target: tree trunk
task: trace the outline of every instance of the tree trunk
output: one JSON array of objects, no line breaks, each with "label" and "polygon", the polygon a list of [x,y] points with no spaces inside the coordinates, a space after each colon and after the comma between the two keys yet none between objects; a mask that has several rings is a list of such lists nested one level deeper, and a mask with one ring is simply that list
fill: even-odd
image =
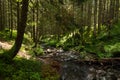
[{"label": "tree trunk", "polygon": [[96,37],[97,25],[97,0],[95,0],[94,3],[95,4],[94,9],[94,34],[93,32],[95,39]]},{"label": "tree trunk", "polygon": [[119,18],[119,10],[120,4],[119,6],[120,1],[118,0],[116,0],[116,4],[115,15],[115,22],[118,22]]},{"label": "tree trunk", "polygon": [[84,25],[83,17],[84,19],[83,14],[84,8],[84,4],[81,4],[80,9],[81,12],[80,19],[81,17],[80,22],[81,22],[79,30],[80,36],[81,38],[80,43],[84,45],[84,33],[83,35],[84,31],[84,27],[83,29]]},{"label": "tree trunk", "polygon": [[17,26],[20,27],[20,4],[21,3],[17,2]]},{"label": "tree trunk", "polygon": [[98,19],[98,35],[100,33],[101,29],[101,20],[102,14],[101,16],[102,10],[102,0],[99,0],[99,6]]},{"label": "tree trunk", "polygon": [[91,23],[92,13],[92,2],[90,1],[88,1],[88,20],[87,18],[88,22],[88,23],[87,27],[88,25],[87,30],[87,35],[90,35],[91,26],[92,24],[91,25],[92,21]]},{"label": "tree trunk", "polygon": [[38,0],[37,1],[37,6],[36,19],[36,35],[35,46],[37,46],[39,39],[39,30],[38,32],[39,29],[39,25],[38,27],[39,21],[38,23],[39,19],[39,8],[38,10],[39,5]]},{"label": "tree trunk", "polygon": [[2,0],[0,1],[0,5],[1,9],[0,7],[1,11],[0,18],[1,19],[0,23],[1,21],[0,25],[1,23],[0,30],[0,31],[4,30],[4,26],[5,28],[4,24],[5,18],[5,13],[4,15],[5,11],[5,7],[4,9],[5,5],[5,2]]},{"label": "tree trunk", "polygon": [[10,32],[10,25],[11,21],[10,14],[10,3],[11,5],[10,0],[8,0],[8,27]]},{"label": "tree trunk", "polygon": [[108,35],[109,39],[111,35],[110,31],[111,29],[114,16],[114,12],[113,9],[114,11],[113,6],[113,0],[110,0],[110,7],[109,14],[108,27]]},{"label": "tree trunk", "polygon": [[23,39],[24,34],[26,26],[27,17],[28,7],[28,0],[22,0],[22,8],[21,15],[20,26],[17,26],[17,36],[14,44],[12,48],[7,52],[3,53],[4,58],[10,60],[11,60],[16,56],[18,52],[21,47],[21,46]]},{"label": "tree trunk", "polygon": [[2,1],[0,0],[0,30],[1,32],[2,24]]},{"label": "tree trunk", "polygon": [[10,15],[11,19],[10,30],[10,38],[12,38],[13,26],[13,13],[12,4],[12,0],[10,0],[10,9],[11,17]]},{"label": "tree trunk", "polygon": [[33,7],[32,11],[33,15],[32,19],[33,19],[32,32],[33,42],[37,41],[36,40],[36,36],[35,23],[35,8]]}]

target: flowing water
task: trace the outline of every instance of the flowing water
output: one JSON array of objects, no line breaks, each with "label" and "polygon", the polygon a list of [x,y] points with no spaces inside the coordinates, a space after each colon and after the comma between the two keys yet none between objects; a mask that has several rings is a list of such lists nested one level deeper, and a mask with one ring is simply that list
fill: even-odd
[{"label": "flowing water", "polygon": [[47,54],[47,57],[52,56],[52,58],[53,58],[61,63],[60,74],[60,80],[120,80],[120,65],[104,65],[92,64],[80,63],[75,60],[80,59],[80,55],[75,53],[76,52],[68,51],[66,52],[62,50],[52,49],[53,50],[49,49],[49,53],[50,52],[48,56]]}]

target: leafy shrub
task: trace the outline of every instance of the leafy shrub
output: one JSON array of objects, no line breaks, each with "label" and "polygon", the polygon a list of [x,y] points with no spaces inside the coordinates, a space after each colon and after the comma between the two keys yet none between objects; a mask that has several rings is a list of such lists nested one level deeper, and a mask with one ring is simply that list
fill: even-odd
[{"label": "leafy shrub", "polygon": [[44,52],[43,48],[39,45],[37,47],[33,48],[29,51],[30,55],[37,56],[43,55],[44,53]]},{"label": "leafy shrub", "polygon": [[44,50],[40,47],[36,47],[38,48],[35,48],[36,54],[39,55],[43,55],[44,54]]},{"label": "leafy shrub", "polygon": [[117,55],[113,53],[119,52],[118,54],[120,55],[119,53],[120,53],[120,43],[115,43],[117,44],[109,45],[104,46],[105,51],[110,54],[111,54],[111,56]]}]

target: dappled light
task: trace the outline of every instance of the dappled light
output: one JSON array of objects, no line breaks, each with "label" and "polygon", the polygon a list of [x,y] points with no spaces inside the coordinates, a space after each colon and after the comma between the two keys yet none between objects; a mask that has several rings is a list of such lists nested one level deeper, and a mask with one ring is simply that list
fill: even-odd
[{"label": "dappled light", "polygon": [[120,34],[120,0],[0,0],[0,80],[120,80]]}]

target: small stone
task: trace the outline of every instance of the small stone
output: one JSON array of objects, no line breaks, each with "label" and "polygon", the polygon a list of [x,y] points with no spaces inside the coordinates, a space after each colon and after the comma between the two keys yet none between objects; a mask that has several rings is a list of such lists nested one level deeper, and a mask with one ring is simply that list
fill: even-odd
[{"label": "small stone", "polygon": [[51,49],[47,49],[47,52],[50,52],[48,53],[52,52]]},{"label": "small stone", "polygon": [[65,51],[61,48],[57,50],[57,52],[62,53]]}]

